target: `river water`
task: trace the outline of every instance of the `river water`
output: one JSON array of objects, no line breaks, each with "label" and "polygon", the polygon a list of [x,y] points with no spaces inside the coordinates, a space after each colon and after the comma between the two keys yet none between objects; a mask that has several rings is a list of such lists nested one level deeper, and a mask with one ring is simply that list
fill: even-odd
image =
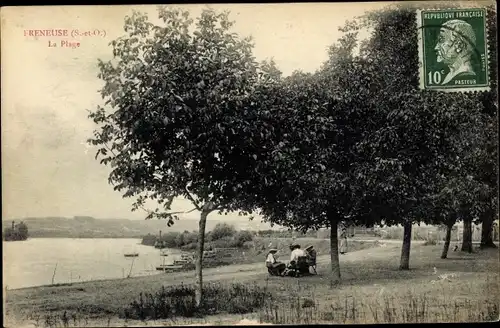
[{"label": "river water", "polygon": [[[163,252],[167,252],[169,256],[160,256],[160,251],[151,246],[140,245],[141,239],[133,239],[49,238],[33,238],[25,241],[3,242],[3,287],[11,289],[51,284],[54,275],[54,283],[66,283],[104,279],[122,278],[128,276],[141,276],[162,273],[156,270],[156,266],[162,264],[169,264],[180,257],[180,250],[164,249]],[[124,253],[139,253],[139,257],[125,257]]]}]

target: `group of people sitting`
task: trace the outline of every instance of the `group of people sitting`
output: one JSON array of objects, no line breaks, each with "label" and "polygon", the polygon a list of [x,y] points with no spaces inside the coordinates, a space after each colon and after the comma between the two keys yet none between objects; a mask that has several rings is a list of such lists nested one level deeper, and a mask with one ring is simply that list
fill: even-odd
[{"label": "group of people sitting", "polygon": [[286,276],[292,273],[295,275],[300,274],[309,274],[311,267],[315,272],[316,262],[316,251],[312,245],[303,250],[299,244],[293,244],[289,246],[291,251],[290,260],[288,264],[278,261],[277,248],[271,248],[268,253],[266,259],[266,266],[270,274],[275,275]]}]

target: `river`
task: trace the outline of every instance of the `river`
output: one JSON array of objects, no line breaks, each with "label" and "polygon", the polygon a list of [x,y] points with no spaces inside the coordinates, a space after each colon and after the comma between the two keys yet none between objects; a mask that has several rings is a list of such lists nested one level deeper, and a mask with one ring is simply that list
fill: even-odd
[{"label": "river", "polygon": [[[141,276],[161,273],[154,268],[161,263],[169,264],[180,256],[180,250],[164,249],[170,256],[160,256],[160,251],[151,246],[140,245],[141,239],[112,239],[104,238],[100,239],[82,238],[33,238],[25,241],[3,242],[3,287],[11,289],[52,284],[52,279],[54,275],[54,283],[68,283],[104,279],[122,278],[128,276]],[[139,253],[139,257],[125,257],[124,253]]]}]

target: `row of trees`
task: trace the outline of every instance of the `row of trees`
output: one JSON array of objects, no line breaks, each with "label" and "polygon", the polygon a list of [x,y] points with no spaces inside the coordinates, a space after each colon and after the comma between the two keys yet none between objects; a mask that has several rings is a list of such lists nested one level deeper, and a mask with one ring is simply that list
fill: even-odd
[{"label": "row of trees", "polygon": [[[247,230],[241,230],[237,231],[235,227],[226,223],[218,223],[213,230],[206,233],[204,239],[214,247],[243,247],[245,243],[253,240],[255,233]],[[146,245],[153,246],[158,242],[162,243],[167,248],[177,248],[192,249],[197,247],[199,235],[197,231],[190,232],[186,230],[183,232],[168,232],[160,236],[156,236],[149,234],[143,237],[142,244]]]},{"label": "row of trees", "polygon": [[[156,26],[138,11],[124,19],[127,35],[112,42],[114,60],[107,62],[99,61],[100,77],[105,83],[101,92],[106,105],[91,112],[90,117],[98,126],[90,143],[99,146],[96,156],[104,164],[113,167],[108,181],[126,197],[137,198],[132,210],[143,208],[149,198],[160,205],[146,218],[164,218],[171,226],[178,217],[169,209],[175,197],[185,197],[200,212],[198,254],[204,251],[206,217],[213,212],[239,211],[242,216],[257,212],[268,221],[302,231],[327,227],[331,229],[331,285],[340,282],[337,229],[340,222],[359,225],[403,224],[405,232],[400,268],[408,270],[412,224],[418,222],[450,224],[460,218],[467,227],[474,218],[489,224],[496,212],[496,100],[496,85],[487,93],[449,93],[421,91],[418,87],[418,54],[415,9],[398,7],[370,13],[342,27],[343,36],[330,47],[327,61],[314,73],[296,72],[285,78],[272,60],[258,63],[253,56],[251,38],[242,39],[232,32],[228,14],[205,10],[197,20],[194,30],[188,12],[160,7],[158,13],[164,24]],[[196,256],[197,304],[202,301],[202,256]],[[366,27],[372,30],[370,37],[360,42],[357,34]],[[496,28],[491,19],[490,28]]]}]

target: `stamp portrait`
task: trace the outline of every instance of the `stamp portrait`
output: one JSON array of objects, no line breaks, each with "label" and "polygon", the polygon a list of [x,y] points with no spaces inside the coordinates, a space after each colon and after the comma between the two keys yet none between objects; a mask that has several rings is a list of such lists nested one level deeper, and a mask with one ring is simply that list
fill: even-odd
[{"label": "stamp portrait", "polygon": [[489,78],[486,10],[481,8],[463,8],[459,9],[417,10],[417,26],[419,35],[420,89],[454,92],[475,91],[484,91],[489,90]]}]

